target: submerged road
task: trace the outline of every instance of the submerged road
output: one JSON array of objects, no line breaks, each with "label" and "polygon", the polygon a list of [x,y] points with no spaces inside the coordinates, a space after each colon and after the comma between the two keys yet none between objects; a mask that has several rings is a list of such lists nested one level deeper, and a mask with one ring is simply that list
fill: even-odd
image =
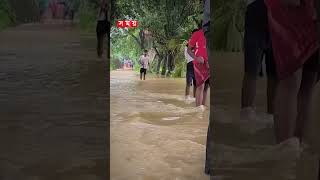
[{"label": "submerged road", "polygon": [[79,31],[67,25],[49,24],[45,25],[35,24],[27,24],[0,32],[0,142],[2,142],[0,150],[0,179],[5,180],[21,179],[30,180],[83,180],[106,179],[109,166],[107,166],[109,161],[107,151],[108,138],[107,105],[107,85],[105,64],[95,58],[95,40],[93,35],[81,35]]}]

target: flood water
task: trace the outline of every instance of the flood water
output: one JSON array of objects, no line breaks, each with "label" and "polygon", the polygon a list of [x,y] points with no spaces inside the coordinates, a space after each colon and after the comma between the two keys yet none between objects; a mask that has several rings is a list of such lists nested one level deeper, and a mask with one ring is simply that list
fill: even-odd
[{"label": "flood water", "polygon": [[149,78],[145,81],[140,81],[138,75],[130,71],[115,71],[111,73],[110,93],[111,117],[111,154],[111,180],[125,180],[129,179],[142,180],[154,180],[191,179],[195,180],[199,179],[208,179],[203,173],[204,166],[203,162],[205,158],[204,154],[208,121],[208,111],[202,112],[195,108],[193,104],[189,104],[184,101],[184,93],[185,83],[184,79],[169,79]]},{"label": "flood water", "polygon": [[0,151],[0,180],[43,180],[87,180],[106,179],[108,166],[107,151],[107,133],[106,94],[107,85],[104,63],[96,60],[94,36],[81,35],[79,31],[69,26],[50,24],[52,25],[27,24],[0,32],[0,133],[1,146]]},{"label": "flood water", "polygon": [[[111,180],[118,180],[135,179],[140,180],[205,180],[210,179],[204,173],[206,139],[208,124],[208,111],[202,113],[193,108],[194,104],[189,104],[184,101],[184,96],[185,79],[172,79],[150,78],[145,81],[140,81],[138,75],[129,71],[112,71],[111,76],[110,92],[111,116]],[[259,116],[259,121],[244,125],[235,123],[239,117],[239,111],[242,74],[242,55],[238,53],[215,53],[214,57],[215,65],[215,79],[213,87],[213,96],[214,135],[215,147],[212,151],[215,155],[216,163],[213,167],[216,169],[214,179],[245,180],[293,179],[298,171],[297,179],[306,180],[317,180],[317,162],[314,156],[304,154],[296,166],[293,162],[293,152],[284,150],[280,151],[272,151],[265,154],[261,153],[273,147],[274,143],[273,130],[273,123],[266,118],[264,112],[266,107],[265,78],[258,81],[256,105]],[[313,145],[319,145],[317,127],[319,127],[319,113],[315,113],[309,129],[310,141]],[[316,105],[320,102],[319,84],[315,96]],[[268,156],[271,160],[263,160]],[[316,110],[320,106],[314,106]]]}]

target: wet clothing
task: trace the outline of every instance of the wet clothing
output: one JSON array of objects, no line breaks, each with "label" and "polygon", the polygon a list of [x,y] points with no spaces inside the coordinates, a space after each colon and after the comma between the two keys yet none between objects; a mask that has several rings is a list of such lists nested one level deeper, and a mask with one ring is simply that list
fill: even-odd
[{"label": "wet clothing", "polygon": [[276,66],[277,74],[280,79],[283,79],[289,76],[304,66],[304,65],[310,58],[319,48],[319,35],[317,30],[315,4],[314,0],[305,0],[301,1],[301,5],[297,7],[291,7],[282,3],[277,0],[265,0],[266,4],[268,8],[268,16],[270,31],[272,39],[273,52]]},{"label": "wet clothing", "polygon": [[207,81],[209,79],[210,75],[209,69],[207,52],[206,45],[206,41],[203,30],[201,29],[192,34],[192,36],[189,42],[189,46],[194,48],[194,52],[196,56],[205,58],[204,59],[204,63],[202,64],[195,60],[193,61],[194,67],[194,72],[196,81],[196,85],[197,87],[201,85]]},{"label": "wet clothing", "polygon": [[266,68],[267,75],[275,77],[276,75],[276,69],[273,56],[272,46],[271,39],[268,26],[268,17],[267,8],[265,5],[264,0],[256,0],[250,3],[247,7],[245,18],[245,24],[244,47],[244,54],[245,68],[245,72],[250,74],[252,76],[256,77],[261,72],[263,59],[265,60]]}]

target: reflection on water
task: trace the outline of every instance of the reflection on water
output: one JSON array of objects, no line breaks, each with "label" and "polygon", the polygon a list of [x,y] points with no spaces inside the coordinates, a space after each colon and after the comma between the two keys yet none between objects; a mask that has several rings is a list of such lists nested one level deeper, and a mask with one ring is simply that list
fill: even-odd
[{"label": "reflection on water", "polygon": [[204,168],[205,148],[206,134],[208,122],[208,111],[202,112],[195,108],[195,104],[189,104],[184,101],[184,97],[185,79],[166,79],[150,78],[145,81],[140,81],[138,76],[132,72],[124,71],[115,71],[111,73],[111,82],[110,87],[111,97],[110,101],[111,105],[111,179],[116,180],[125,180],[129,179],[138,180],[157,180],[161,179],[168,180],[200,180],[209,179],[203,174]]}]

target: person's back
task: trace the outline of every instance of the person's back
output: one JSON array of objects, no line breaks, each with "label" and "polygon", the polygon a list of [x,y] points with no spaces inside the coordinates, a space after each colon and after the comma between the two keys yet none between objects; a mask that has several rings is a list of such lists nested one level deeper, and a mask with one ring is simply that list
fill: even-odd
[{"label": "person's back", "polygon": [[146,55],[142,55],[140,58],[141,68],[146,69],[148,69],[149,61],[149,57]]},{"label": "person's back", "polygon": [[[96,32],[97,36],[97,53],[99,57],[102,57],[103,51],[103,40],[108,32],[110,28],[110,23],[108,20],[108,5],[106,1],[107,0],[102,0],[100,4],[100,8],[98,13],[97,22]],[[108,35],[107,37],[109,37]]]},{"label": "person's back", "polygon": [[147,53],[149,52],[146,50],[144,50],[144,52],[142,56],[141,55],[139,61],[141,66],[140,71],[140,78],[142,81],[142,74],[143,76],[145,81],[145,79],[146,75],[149,64],[149,57]]}]

